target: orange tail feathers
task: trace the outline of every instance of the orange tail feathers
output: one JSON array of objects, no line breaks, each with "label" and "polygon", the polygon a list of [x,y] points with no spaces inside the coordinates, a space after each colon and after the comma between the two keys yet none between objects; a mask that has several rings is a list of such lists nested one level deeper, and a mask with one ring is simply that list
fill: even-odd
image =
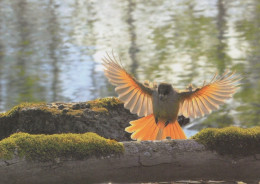
[{"label": "orange tail feathers", "polygon": [[171,139],[185,139],[187,138],[182,129],[177,121],[173,123],[169,123],[165,128],[164,126],[164,122],[158,122],[158,126],[155,122],[155,120],[153,114],[147,116],[134,121],[130,121],[131,126],[128,127],[124,130],[130,133],[132,133],[131,138],[135,140],[159,140],[166,139],[166,137],[171,137]]}]

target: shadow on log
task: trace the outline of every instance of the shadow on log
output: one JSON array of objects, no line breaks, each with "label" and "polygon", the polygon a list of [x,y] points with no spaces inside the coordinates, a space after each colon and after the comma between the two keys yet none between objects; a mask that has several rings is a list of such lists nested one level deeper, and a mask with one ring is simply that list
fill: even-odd
[{"label": "shadow on log", "polygon": [[194,140],[165,140],[163,141],[123,142],[125,149],[125,153],[119,156],[112,155],[101,158],[92,158],[81,160],[56,158],[54,162],[46,162],[28,161],[18,158],[7,161],[0,161],[0,183],[32,183],[36,184],[47,183],[65,184],[78,183],[91,183],[114,182],[118,183],[149,182],[185,180],[217,180],[236,181],[241,180],[251,183],[255,183],[260,180],[259,170],[260,168],[260,154],[243,157],[222,156],[214,152],[207,150],[203,145],[198,143]]}]

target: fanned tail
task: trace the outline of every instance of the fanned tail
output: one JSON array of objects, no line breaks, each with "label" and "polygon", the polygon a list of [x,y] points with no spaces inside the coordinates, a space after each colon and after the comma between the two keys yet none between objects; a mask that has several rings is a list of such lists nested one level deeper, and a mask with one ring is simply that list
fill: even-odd
[{"label": "fanned tail", "polygon": [[159,140],[166,139],[166,137],[171,137],[171,139],[186,139],[186,137],[182,129],[177,121],[173,123],[169,123],[165,128],[164,126],[165,122],[161,121],[159,121],[157,125],[156,123],[153,114],[151,114],[147,116],[134,121],[130,121],[131,126],[127,127],[125,130],[130,133],[132,133],[131,138],[134,140],[143,140],[141,141],[148,140]]}]

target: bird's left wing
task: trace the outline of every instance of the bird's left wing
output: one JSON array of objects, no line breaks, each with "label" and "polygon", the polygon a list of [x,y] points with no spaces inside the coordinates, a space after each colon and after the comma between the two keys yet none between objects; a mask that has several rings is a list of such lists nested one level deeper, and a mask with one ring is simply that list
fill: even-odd
[{"label": "bird's left wing", "polygon": [[224,104],[226,100],[232,97],[238,87],[238,82],[241,78],[233,73],[229,72],[225,72],[223,75],[219,76],[215,75],[211,81],[211,82],[201,87],[194,90],[187,90],[178,94],[180,99],[180,104],[179,115],[183,115],[186,117],[190,117],[195,118],[205,116],[203,115],[208,114],[213,110],[217,110],[219,107],[219,105]]},{"label": "bird's left wing", "polygon": [[112,57],[107,54],[108,55],[101,60],[103,60],[103,64],[105,68],[104,71],[105,75],[111,83],[112,84],[116,86],[115,90],[118,94],[119,95],[119,99],[124,102],[124,107],[128,109],[133,113],[135,114],[135,113],[139,116],[146,116],[153,113],[152,110],[152,88],[139,82],[133,77],[125,71],[121,65],[116,59],[114,55]]}]

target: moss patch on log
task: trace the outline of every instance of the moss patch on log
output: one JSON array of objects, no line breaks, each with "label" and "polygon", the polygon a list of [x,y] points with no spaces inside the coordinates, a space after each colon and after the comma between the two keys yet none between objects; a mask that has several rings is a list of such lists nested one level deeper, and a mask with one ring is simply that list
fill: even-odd
[{"label": "moss patch on log", "polygon": [[123,104],[118,98],[114,97],[109,97],[105,98],[101,98],[87,102],[90,104],[90,108],[94,111],[99,112],[108,112],[107,108],[112,108],[121,104]]},{"label": "moss patch on log", "polygon": [[54,161],[58,158],[71,158],[82,159],[87,158],[91,156],[101,157],[102,156],[107,156],[113,154],[120,154],[124,152],[123,144],[118,142],[114,140],[106,139],[92,132],[81,134],[74,134],[70,133],[66,134],[59,134],[47,135],[41,134],[37,135],[33,135],[26,133],[16,133],[7,138],[0,141],[0,159],[12,159],[16,151],[20,157],[24,157],[29,160],[48,161]]},{"label": "moss patch on log", "polygon": [[[41,103],[22,103],[14,107],[10,110],[6,112],[2,113],[0,113],[0,118],[8,117],[12,117],[22,109],[31,108],[36,108],[42,111],[52,113],[50,114],[56,115],[64,113],[64,109],[66,108],[68,109],[66,113],[69,115],[73,116],[78,115],[82,115],[84,110],[89,107],[90,107],[90,109],[96,112],[108,112],[108,108],[113,108],[123,104],[118,98],[114,97],[108,97],[106,98],[102,98],[74,105],[73,103],[67,103],[66,105],[61,103],[55,103],[47,104],[43,102]],[[61,109],[60,106],[65,106]],[[80,106],[85,106],[83,107]]]},{"label": "moss patch on log", "polygon": [[194,136],[192,138],[203,144],[207,147],[212,150],[214,150],[221,154],[228,154],[240,156],[245,155],[260,154],[260,127],[258,126],[259,127],[249,128],[230,127],[218,129],[216,128],[208,128],[201,131]]},{"label": "moss patch on log", "polygon": [[0,113],[0,118],[7,117],[11,117],[15,115],[20,109],[25,108],[43,107],[43,109],[46,105],[46,103],[29,103],[25,102],[13,107],[13,108],[6,112],[2,113]]}]

